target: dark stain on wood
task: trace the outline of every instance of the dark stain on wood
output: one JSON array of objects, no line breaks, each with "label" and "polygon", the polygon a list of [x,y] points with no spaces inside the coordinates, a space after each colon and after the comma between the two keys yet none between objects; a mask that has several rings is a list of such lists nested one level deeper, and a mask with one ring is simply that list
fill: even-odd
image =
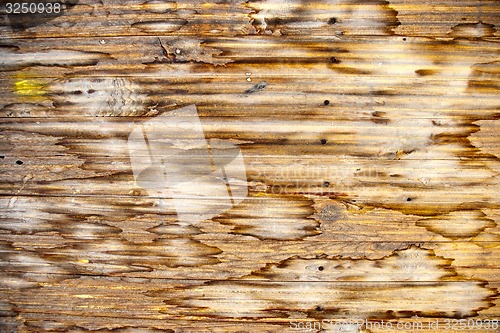
[{"label": "dark stain on wood", "polygon": [[484,213],[480,211],[456,211],[445,215],[424,219],[417,221],[416,225],[427,228],[428,230],[439,234],[445,237],[453,239],[465,238],[469,238],[477,236],[487,228],[494,228],[498,225],[491,219],[486,217]]},{"label": "dark stain on wood", "polygon": [[249,94],[257,92],[262,90],[266,88],[268,84],[265,82],[261,82],[256,84],[251,88],[247,90],[243,93],[248,94]]},{"label": "dark stain on wood", "polygon": [[438,73],[438,71],[430,69],[418,69],[420,70],[416,70],[415,73],[421,76],[429,76],[434,75]]},{"label": "dark stain on wood", "polygon": [[[277,264],[270,264],[246,277],[241,281],[212,281],[186,289],[185,294],[190,295],[180,299],[166,291],[153,292],[150,296],[167,298],[166,304],[178,304],[186,315],[197,313],[204,316],[247,318],[258,318],[268,315],[287,318],[287,311],[298,311],[308,318],[337,318],[348,315],[369,319],[376,318],[392,319],[397,318],[408,318],[416,315],[424,317],[437,316],[452,318],[475,315],[479,311],[493,306],[492,300],[499,294],[496,289],[490,288],[480,281],[457,282],[461,279],[451,265],[452,260],[436,256],[432,251],[413,246],[386,257],[375,260],[356,260],[325,256],[313,258],[291,257]],[[428,293],[440,295],[440,302],[429,309],[421,297]],[[398,300],[392,302],[392,310],[385,311],[382,299],[386,297],[391,298],[392,293],[398,293]],[[234,309],[222,308],[217,302],[222,295],[229,302],[235,305]],[[350,281],[364,281],[352,291]],[[440,292],[450,287],[457,290],[455,294]],[[370,300],[369,305],[359,303],[361,299]],[[391,267],[391,273],[385,277],[387,265]],[[202,309],[216,309],[215,313],[209,313]],[[356,293],[359,287],[363,290],[363,294]],[[470,295],[467,302],[463,302],[466,295]],[[317,310],[318,305],[322,310],[320,314]],[[422,274],[415,274],[416,270]]]},{"label": "dark stain on wood", "polygon": [[25,53],[18,50],[14,51],[10,48],[1,52],[2,59],[0,62],[4,71],[16,71],[28,67],[40,66],[53,67],[64,67],[93,66],[97,65],[99,61],[112,59],[109,53],[100,52],[74,51],[70,49],[54,49],[42,51],[38,53],[30,54]]},{"label": "dark stain on wood", "polygon": [[[291,190],[285,187],[278,186],[279,192],[264,196],[251,197],[252,200],[244,201],[238,206],[220,216],[213,219],[215,221],[232,227],[232,233],[236,234],[253,236],[259,239],[270,239],[293,240],[302,239],[320,234],[319,223],[312,218],[313,212],[311,200],[301,196],[286,195],[286,192]],[[259,207],[250,214],[244,213],[251,207]]]}]

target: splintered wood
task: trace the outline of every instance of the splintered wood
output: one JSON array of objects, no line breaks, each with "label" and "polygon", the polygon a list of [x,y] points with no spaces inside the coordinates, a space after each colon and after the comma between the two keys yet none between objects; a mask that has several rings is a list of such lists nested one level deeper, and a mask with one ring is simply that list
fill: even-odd
[{"label": "splintered wood", "polygon": [[234,332],[455,332],[498,332],[500,316],[499,294],[500,282],[500,123],[500,2],[494,0],[442,1],[378,0],[224,0],[214,1],[64,0],[63,12],[47,16],[14,16],[2,1],[0,25],[0,332]]}]

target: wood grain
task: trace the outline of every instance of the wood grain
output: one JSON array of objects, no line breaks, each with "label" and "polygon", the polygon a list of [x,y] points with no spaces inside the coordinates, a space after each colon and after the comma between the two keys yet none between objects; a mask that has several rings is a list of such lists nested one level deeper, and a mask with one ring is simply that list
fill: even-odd
[{"label": "wood grain", "polygon": [[[0,332],[391,332],[456,332],[464,322],[468,332],[498,332],[500,273],[499,128],[500,102],[500,3],[495,0],[453,1],[363,0],[234,0],[208,1],[82,0],[59,16],[29,28],[13,28],[2,5],[0,24]],[[243,154],[248,194],[233,208],[200,220],[200,198],[186,197],[184,211],[192,219],[187,222],[178,217],[173,197],[141,187],[134,176],[127,139],[133,129],[170,112],[194,104],[206,139],[235,144]],[[190,169],[204,167],[193,151],[186,148]],[[201,203],[208,210],[219,205],[216,195]],[[140,155],[136,166],[147,168],[149,157]],[[185,183],[185,190],[195,192],[200,183]],[[150,134],[161,136],[164,130],[156,128]],[[193,119],[179,114],[178,121]]]}]

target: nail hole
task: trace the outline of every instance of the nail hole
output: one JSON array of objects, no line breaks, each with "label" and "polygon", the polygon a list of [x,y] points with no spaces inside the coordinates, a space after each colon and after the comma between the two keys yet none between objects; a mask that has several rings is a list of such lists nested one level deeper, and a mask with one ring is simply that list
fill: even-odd
[{"label": "nail hole", "polygon": [[319,271],[323,271],[324,269],[324,267],[323,266],[319,266],[318,269]]},{"label": "nail hole", "polygon": [[330,182],[329,181],[325,181],[323,184],[323,186],[328,187],[330,186]]},{"label": "nail hole", "polygon": [[141,194],[141,190],[139,189],[132,189],[129,193],[133,195],[134,196],[140,196]]},{"label": "nail hole", "polygon": [[406,41],[408,39],[404,38],[403,37],[403,41]]},{"label": "nail hole", "polygon": [[322,145],[325,145],[327,142],[327,140],[325,139],[321,139],[320,141]]},{"label": "nail hole", "polygon": [[23,163],[23,161],[19,160],[18,159],[15,163],[18,165],[22,165]]},{"label": "nail hole", "polygon": [[330,101],[328,100],[324,100],[323,104],[326,106],[328,106],[330,103]]},{"label": "nail hole", "polygon": [[338,20],[334,17],[333,17],[329,19],[328,24],[332,24],[331,25],[336,23],[337,21]]},{"label": "nail hole", "polygon": [[0,155],[0,159],[4,159],[6,157],[2,155],[1,157]]},{"label": "nail hole", "polygon": [[409,202],[410,201],[412,201],[412,198],[408,197],[406,200]]},{"label": "nail hole", "polygon": [[336,57],[330,57],[330,62],[334,64],[338,64],[340,63],[340,59],[339,61]]},{"label": "nail hole", "polygon": [[319,306],[317,306],[315,310],[319,312],[323,311],[324,310],[323,307]]}]

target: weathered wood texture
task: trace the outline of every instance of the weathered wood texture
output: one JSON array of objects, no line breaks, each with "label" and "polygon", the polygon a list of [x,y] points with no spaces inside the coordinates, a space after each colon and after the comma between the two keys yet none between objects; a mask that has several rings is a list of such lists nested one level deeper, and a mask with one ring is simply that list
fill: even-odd
[{"label": "weathered wood texture", "polygon": [[[451,320],[470,319],[467,332],[496,332],[499,326],[487,320],[500,319],[500,227],[499,174],[500,2],[495,0],[470,1],[350,0],[102,1],[84,0],[49,22],[25,29],[12,29],[5,14],[0,20],[0,332],[297,332],[299,324],[313,332],[390,332],[372,323],[408,324],[400,332],[453,332],[461,327]],[[126,140],[134,125],[195,103],[207,139],[228,140],[239,147],[244,155],[249,196],[231,209],[209,219],[180,223],[169,197],[149,193],[134,181]],[[317,326],[323,319],[345,324],[349,318],[370,321],[363,326]]]}]

